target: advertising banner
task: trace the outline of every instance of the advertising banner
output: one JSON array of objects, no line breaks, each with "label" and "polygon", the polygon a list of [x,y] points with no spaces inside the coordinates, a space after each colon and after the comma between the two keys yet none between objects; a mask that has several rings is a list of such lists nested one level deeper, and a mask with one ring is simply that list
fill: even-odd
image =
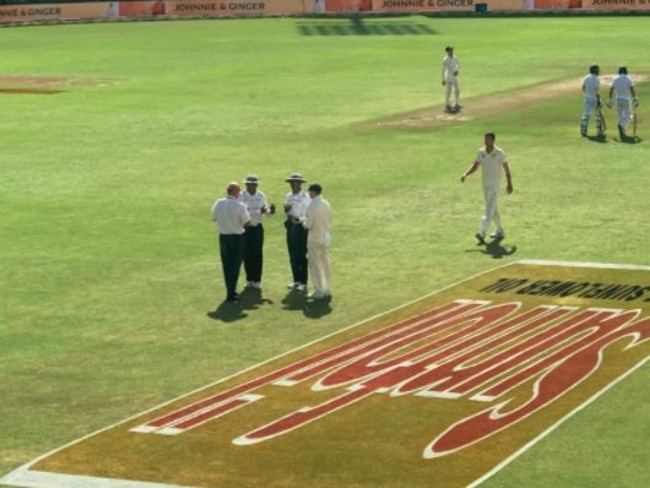
[{"label": "advertising banner", "polygon": [[372,10],[378,12],[457,12],[478,10],[476,5],[482,5],[488,11],[501,11],[506,10],[515,11],[519,11],[524,9],[526,5],[526,0],[373,0],[372,4],[373,6]]},{"label": "advertising banner", "polygon": [[0,22],[21,22],[44,21],[55,21],[71,19],[81,19],[104,18],[109,17],[109,9],[112,4],[107,2],[105,3],[82,3],[70,4],[58,3],[26,5],[18,5],[0,6]]},{"label": "advertising banner", "polygon": [[580,2],[582,10],[650,10],[650,0],[574,0]]},{"label": "advertising banner", "polygon": [[304,2],[300,0],[245,1],[219,0],[182,0],[180,1],[165,1],[166,14],[172,16],[238,16],[255,15],[257,16],[279,14],[304,14]]}]

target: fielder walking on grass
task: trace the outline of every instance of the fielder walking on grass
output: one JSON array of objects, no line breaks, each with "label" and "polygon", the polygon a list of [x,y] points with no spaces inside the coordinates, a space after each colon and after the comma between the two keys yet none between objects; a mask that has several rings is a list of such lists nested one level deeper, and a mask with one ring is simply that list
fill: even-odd
[{"label": "fielder walking on grass", "polygon": [[300,291],[305,291],[307,286],[308,271],[307,256],[307,241],[308,231],[303,227],[302,222],[304,221],[306,209],[310,201],[309,197],[302,189],[302,184],[306,182],[302,177],[300,173],[294,173],[284,180],[291,185],[291,192],[286,194],[284,202],[284,210],[286,217],[285,224],[287,245],[291,268],[293,281],[289,283],[288,288]]},{"label": "fielder walking on grass", "polygon": [[632,118],[631,111],[631,105],[638,106],[639,102],[635,92],[633,80],[628,75],[627,67],[623,66],[618,69],[618,75],[611,81],[607,106],[612,108],[612,98],[615,92],[616,98],[616,106],[618,117],[618,126],[620,138],[624,140],[627,136],[625,131]]},{"label": "fielder walking on grass", "polygon": [[496,231],[490,236],[494,239],[503,239],[505,235],[497,205],[498,196],[500,188],[502,171],[506,174],[507,190],[509,194],[513,192],[513,187],[511,175],[505,152],[499,147],[495,145],[495,134],[490,132],[484,135],[484,142],[485,146],[478,151],[475,161],[461,177],[461,182],[464,183],[467,177],[476,171],[480,166],[482,170],[482,179],[485,204],[485,213],[482,219],[480,229],[475,236],[479,244],[486,244],[485,237],[492,221],[496,225]]},{"label": "fielder walking on grass", "polygon": [[330,230],[332,218],[331,205],[321,196],[322,188],[318,183],[312,183],[308,189],[310,200],[302,226],[309,230],[307,248],[308,263],[314,289],[309,298],[318,300],[327,298],[331,296],[331,277],[329,251],[331,241]]},{"label": "fielder walking on grass", "polygon": [[262,222],[263,216],[275,214],[275,206],[267,202],[266,195],[258,189],[259,180],[256,174],[249,174],[245,180],[246,190],[242,191],[239,196],[239,200],[246,206],[251,218],[250,225],[245,228],[244,237],[244,257],[243,259],[246,276],[246,288],[261,290],[261,284],[263,261],[264,229]]},{"label": "fielder walking on grass", "polygon": [[213,205],[211,210],[212,220],[217,223],[219,235],[220,254],[227,293],[226,300],[230,302],[237,302],[241,298],[236,292],[238,279],[243,258],[244,244],[243,236],[245,227],[250,223],[251,218],[245,205],[238,200],[240,189],[238,182],[231,182],[227,187],[227,197],[217,200]]},{"label": "fielder walking on grass", "polygon": [[595,115],[598,136],[604,135],[604,127],[601,110],[602,106],[600,92],[599,66],[593,63],[589,68],[589,74],[582,79],[582,90],[584,94],[584,105],[583,114],[581,119],[580,130],[583,137],[587,136],[588,127],[592,111]]},{"label": "fielder walking on grass", "polygon": [[[443,60],[442,67],[442,85],[445,86],[445,112],[450,113],[458,112],[462,108],[460,104],[460,92],[458,76],[460,68],[460,64],[458,60],[454,55],[454,48],[450,46],[445,47],[446,55]],[[454,104],[452,107],[451,103],[452,91],[454,96]]]}]

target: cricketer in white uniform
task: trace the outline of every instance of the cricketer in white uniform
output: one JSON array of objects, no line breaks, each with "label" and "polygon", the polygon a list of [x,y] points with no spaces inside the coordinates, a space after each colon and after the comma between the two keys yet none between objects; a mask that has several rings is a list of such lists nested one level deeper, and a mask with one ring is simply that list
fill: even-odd
[{"label": "cricketer in white uniform", "polygon": [[628,75],[627,67],[619,67],[618,74],[612,81],[610,87],[607,105],[611,108],[612,104],[612,96],[616,93],[616,104],[618,116],[618,126],[620,137],[625,139],[626,135],[625,131],[632,118],[631,109],[631,104],[638,106],[638,99],[635,92],[633,80]]},{"label": "cricketer in white uniform", "polygon": [[583,137],[587,136],[589,122],[592,111],[595,115],[596,124],[599,137],[604,134],[604,130],[601,118],[601,106],[599,70],[599,65],[593,64],[589,67],[589,74],[582,79],[582,90],[584,94],[584,105],[583,114],[581,119],[580,130]]},{"label": "cricketer in white uniform", "polygon": [[317,182],[309,186],[308,190],[311,200],[307,207],[303,225],[308,230],[307,255],[309,270],[314,288],[314,292],[309,296],[314,299],[323,299],[331,296],[331,273],[329,251],[331,241],[330,230],[332,218],[331,205],[321,197],[322,187]]},{"label": "cricketer in white uniform", "polygon": [[[445,111],[450,112],[454,110],[458,111],[461,107],[460,102],[460,92],[458,76],[460,68],[460,64],[458,60],[454,55],[454,48],[450,46],[445,47],[446,55],[443,60],[442,67],[442,85],[446,87],[445,96]],[[452,107],[451,102],[452,90],[454,95],[454,106]]]},{"label": "cricketer in white uniform", "polygon": [[480,244],[485,244],[485,237],[491,222],[493,221],[497,230],[490,236],[494,239],[503,239],[505,235],[497,205],[498,196],[500,188],[502,171],[506,174],[507,190],[509,194],[513,192],[513,187],[511,175],[505,152],[499,147],[494,144],[496,137],[494,133],[485,133],[484,138],[485,146],[478,151],[475,161],[461,177],[461,182],[465,182],[466,178],[477,170],[480,165],[482,169],[482,178],[485,203],[485,212],[481,222],[480,230],[475,236]]}]

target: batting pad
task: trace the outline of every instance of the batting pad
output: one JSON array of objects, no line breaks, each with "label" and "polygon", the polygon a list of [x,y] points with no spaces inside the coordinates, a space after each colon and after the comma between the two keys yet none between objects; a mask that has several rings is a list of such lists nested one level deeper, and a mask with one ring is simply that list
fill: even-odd
[{"label": "batting pad", "polygon": [[557,262],[519,261],[481,274],[285,354],[62,447],[8,474],[0,482],[19,486],[57,488],[248,488],[252,487],[327,488],[335,486],[361,488],[394,487],[424,488],[477,486],[593,401],[608,401],[603,393],[642,366],[650,357],[650,267]]}]

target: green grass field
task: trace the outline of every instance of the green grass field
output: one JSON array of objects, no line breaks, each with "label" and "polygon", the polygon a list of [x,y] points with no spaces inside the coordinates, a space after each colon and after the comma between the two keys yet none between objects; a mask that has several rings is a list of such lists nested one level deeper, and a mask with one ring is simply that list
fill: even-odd
[{"label": "green grass field", "polygon": [[[613,111],[607,111],[609,136],[605,144],[578,136],[582,103],[579,80],[596,61],[605,75],[626,64],[632,76],[650,73],[645,43],[648,18],[431,18],[415,16],[365,19],[366,36],[348,19],[264,19],[63,25],[2,29],[3,51],[0,76],[72,77],[65,93],[54,95],[0,94],[0,264],[0,476],[54,448],[271,357],[512,259],[543,259],[649,265],[650,103],[648,84],[638,83],[640,143],[617,142]],[[215,234],[208,210],[228,182],[256,172],[269,199],[279,205],[288,188],[283,178],[295,170],[320,183],[334,210],[332,311],[319,315],[283,304],[290,275],[280,214],[266,220],[264,303],[218,321],[206,316],[225,298]],[[646,365],[484,484],[488,487],[643,487],[647,485],[648,394]],[[491,97],[516,89],[574,77],[575,95],[549,95],[544,101],[433,127],[385,127],[374,122],[423,109],[439,114],[443,100],[440,72],[444,46],[452,42],[461,61],[464,115]],[[479,176],[458,182],[490,129],[509,156],[516,192],[499,200],[507,235],[503,245],[508,254],[481,252],[474,239],[483,207]]]}]

